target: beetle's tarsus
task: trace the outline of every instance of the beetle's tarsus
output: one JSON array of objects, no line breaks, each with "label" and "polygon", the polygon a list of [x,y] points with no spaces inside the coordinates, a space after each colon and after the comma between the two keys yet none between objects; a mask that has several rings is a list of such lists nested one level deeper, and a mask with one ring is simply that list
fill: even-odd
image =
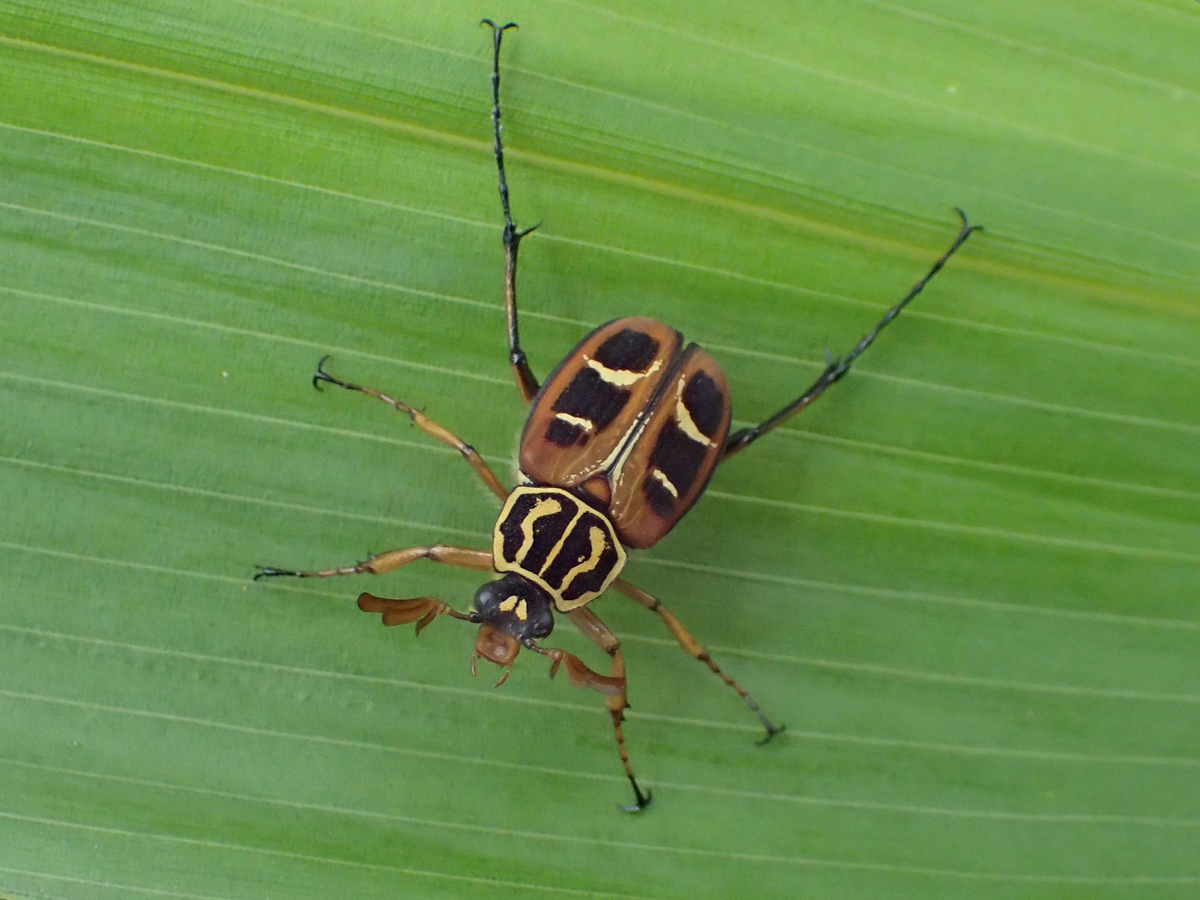
[{"label": "beetle's tarsus", "polygon": [[337,384],[336,380],[324,372],[323,366],[331,356],[326,354],[319,360],[315,371],[312,377],[312,384],[315,389],[321,390],[320,381],[326,381]]},{"label": "beetle's tarsus", "polygon": [[981,225],[974,225],[970,223],[967,215],[963,209],[959,207],[953,207],[954,211],[959,215],[961,221],[960,234],[960,239],[964,239],[972,233],[977,232],[982,232],[986,229]]},{"label": "beetle's tarsus", "polygon": [[321,391],[319,382],[325,382],[330,383],[348,390],[370,392],[365,390],[359,385],[341,380],[325,372],[323,367],[331,355],[326,355],[321,358],[318,363],[317,368],[312,378],[313,387]]},{"label": "beetle's tarsus", "polygon": [[620,807],[622,812],[631,814],[640,812],[650,805],[652,801],[652,791],[646,791],[644,795],[634,778],[630,777],[629,779],[635,794],[635,803],[631,805],[624,805]]},{"label": "beetle's tarsus", "polygon": [[787,726],[783,725],[776,726],[768,722],[765,736],[754,742],[759,746],[764,746],[769,743],[777,735],[785,731]]},{"label": "beetle's tarsus", "polygon": [[974,225],[970,224],[968,216],[962,208],[956,206],[952,208],[960,217],[963,230],[980,231],[984,230],[984,226],[980,225]]},{"label": "beetle's tarsus", "polygon": [[303,577],[299,571],[289,570],[284,570],[272,567],[256,566],[257,571],[252,580],[256,581],[263,578],[274,577]]}]

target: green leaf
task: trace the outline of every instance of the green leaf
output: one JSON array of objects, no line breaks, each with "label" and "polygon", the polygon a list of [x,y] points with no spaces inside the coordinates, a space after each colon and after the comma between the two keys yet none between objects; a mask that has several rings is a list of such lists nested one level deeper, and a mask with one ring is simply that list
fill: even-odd
[{"label": "green leaf", "polygon": [[[728,3],[433,2],[43,0],[0,3],[0,242],[0,493],[7,511],[0,529],[0,894],[15,897],[868,898],[1193,897],[1200,882],[1200,613],[1200,365],[1197,6],[1181,0],[966,4],[942,0]],[[503,689],[467,675],[471,629],[443,619],[417,640],[353,609],[358,591],[468,604],[478,576],[424,563],[378,579],[251,583],[254,565],[336,566],[391,547],[441,542],[486,546],[497,506],[456,455],[377,402],[308,385],[314,363],[403,398],[475,445],[505,476],[524,413],[506,363],[499,216],[488,118],[490,47],[483,14],[521,23],[504,42],[504,111],[515,216],[537,230],[521,254],[522,341],[542,376],[593,325],[624,314],[655,316],[711,349],[727,369],[740,425],[769,416],[866,331],[953,239],[958,205],[985,226],[828,396],[719,471],[706,498],[672,535],[631,562],[629,577],[661,597],[789,732],[760,749],[757,724],[733,693],[677,648],[655,617],[614,595],[593,607],[624,641],[633,707],[624,730],[632,762],[656,802],[634,818],[601,697],[547,679],[545,661],[525,653]],[[552,639],[603,669],[603,656],[563,623]]]}]

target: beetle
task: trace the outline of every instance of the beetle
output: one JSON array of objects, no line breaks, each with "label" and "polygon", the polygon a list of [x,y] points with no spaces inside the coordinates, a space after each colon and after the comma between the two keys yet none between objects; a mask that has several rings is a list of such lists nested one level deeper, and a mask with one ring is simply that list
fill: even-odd
[{"label": "beetle", "polygon": [[[497,688],[507,679],[522,647],[549,658],[551,678],[563,668],[573,685],[602,693],[611,718],[620,759],[635,796],[627,812],[644,810],[653,796],[639,785],[628,758],[622,726],[627,705],[625,667],[619,641],[589,606],[610,587],[656,614],[687,654],[702,662],[740,696],[765,729],[764,743],[783,731],[736,680],[727,675],[661,600],[620,577],[630,550],[651,548],[678,523],[703,493],[716,466],[812,403],[831,385],[841,379],[882,330],[913,300],[978,227],[957,209],[962,224],[951,246],[845,356],[827,359],[825,370],[801,395],[761,423],[730,434],[731,410],[727,380],[717,360],[672,328],[649,318],[631,317],[610,321],[585,336],[540,385],[519,342],[516,285],[517,259],[521,241],[537,227],[519,230],[512,219],[501,136],[500,55],[503,33],[516,25],[483,20],[492,30],[492,130],[503,218],[504,284],[509,360],[520,394],[531,407],[519,443],[519,485],[509,490],[471,445],[412,407],[378,390],[333,377],[321,359],[311,381],[365,394],[389,404],[431,437],[457,450],[502,504],[490,550],[438,545],[392,549],[351,566],[319,570],[290,570],[260,566],[254,577],[325,577],[363,573],[384,574],[421,558],[489,573],[493,577],[477,590],[469,611],[461,612],[435,597],[388,599],[365,592],[357,598],[360,610],[381,614],[384,625],[414,623],[418,634],[440,615],[479,625],[470,667],[481,657],[503,669]],[[540,643],[553,632],[556,613],[567,617],[611,658],[609,675],[598,673],[573,654]]]}]

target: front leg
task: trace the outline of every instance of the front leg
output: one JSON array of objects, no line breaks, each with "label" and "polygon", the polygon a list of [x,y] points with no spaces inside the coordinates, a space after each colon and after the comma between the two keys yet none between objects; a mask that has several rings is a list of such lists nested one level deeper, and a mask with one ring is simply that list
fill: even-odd
[{"label": "front leg", "polygon": [[625,668],[618,640],[604,623],[584,606],[566,613],[576,626],[591,640],[607,652],[613,661],[610,678],[604,679],[605,687],[586,683],[580,686],[592,686],[605,693],[605,701],[612,720],[620,758],[635,794],[635,804],[621,808],[626,812],[637,812],[649,805],[653,795],[649,792],[643,793],[635,778],[628,756],[621,726],[624,719],[624,711],[628,706],[627,702]]},{"label": "front leg", "polygon": [[284,570],[279,568],[259,566],[253,580],[270,577],[320,578],[344,575],[363,574],[384,574],[418,559],[426,559],[459,567],[488,571],[493,571],[493,558],[490,551],[442,545],[432,545],[393,550],[372,556],[365,561],[349,566],[319,570]]},{"label": "front leg", "polygon": [[439,615],[446,615],[459,620],[475,623],[480,620],[474,612],[463,613],[454,609],[435,597],[422,597],[403,599],[380,598],[364,591],[359,597],[357,603],[360,610],[364,612],[381,614],[383,626],[393,626],[415,622],[417,636]]}]

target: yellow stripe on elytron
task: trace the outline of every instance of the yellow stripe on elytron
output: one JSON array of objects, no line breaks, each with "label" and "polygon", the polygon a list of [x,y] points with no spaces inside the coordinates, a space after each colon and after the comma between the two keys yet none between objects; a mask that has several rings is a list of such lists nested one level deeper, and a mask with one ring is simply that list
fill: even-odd
[{"label": "yellow stripe on elytron", "polygon": [[717,446],[699,430],[686,407],[683,401],[683,388],[685,384],[686,378],[682,378],[679,383],[680,390],[675,409],[675,418],[680,430],[693,440],[710,447]]},{"label": "yellow stripe on elytron", "polygon": [[627,387],[657,371],[662,365],[662,359],[656,359],[649,369],[639,372],[612,369],[594,359],[585,357],[588,366],[599,374],[601,379],[607,383],[620,387]]},{"label": "yellow stripe on elytron", "polygon": [[538,519],[561,512],[562,506],[558,500],[552,497],[546,497],[537,499],[533,507],[521,523],[521,529],[523,536],[523,541],[515,556],[515,561],[521,564],[531,547],[534,539],[533,528],[534,524]]},{"label": "yellow stripe on elytron", "polygon": [[560,412],[556,414],[555,418],[576,426],[589,433],[593,431],[595,427],[594,423],[588,419],[575,416],[567,413]]},{"label": "yellow stripe on elytron", "polygon": [[590,526],[589,537],[591,548],[591,555],[570,570],[563,579],[561,591],[565,594],[573,581],[579,575],[591,571],[598,565],[608,544],[605,533],[597,526]]},{"label": "yellow stripe on elytron", "polygon": [[658,481],[676,498],[679,496],[676,488],[663,472],[657,468],[651,469],[651,475]]}]

